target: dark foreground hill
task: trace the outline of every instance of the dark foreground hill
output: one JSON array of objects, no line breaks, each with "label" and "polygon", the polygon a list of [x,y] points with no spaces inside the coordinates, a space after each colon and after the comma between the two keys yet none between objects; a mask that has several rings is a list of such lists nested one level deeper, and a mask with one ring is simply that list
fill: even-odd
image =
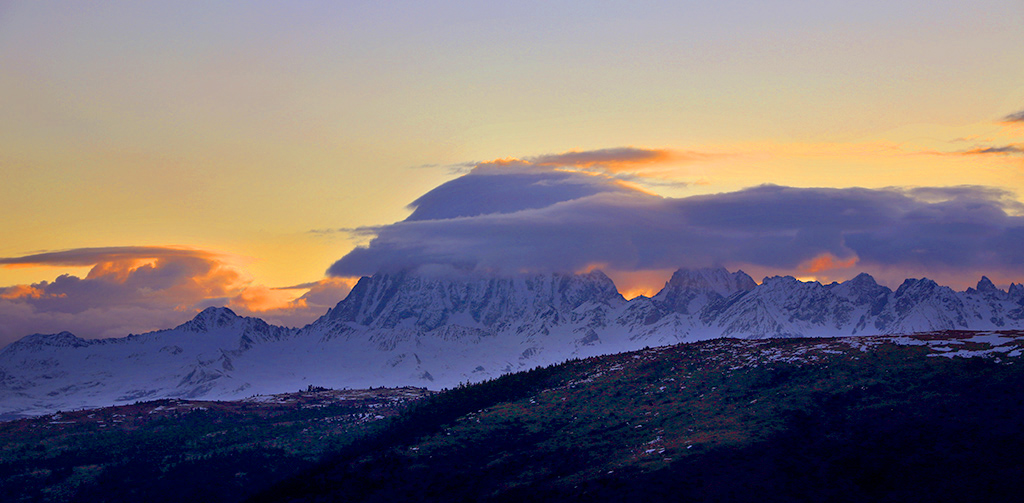
[{"label": "dark foreground hill", "polygon": [[234,402],[167,399],[108,408],[59,412],[49,416],[0,423],[0,502],[125,501],[237,501],[268,487],[272,483],[310,467],[324,455],[346,444],[400,411],[406,403],[434,393],[420,388],[357,390],[329,390],[312,387],[300,392],[256,397]]},{"label": "dark foreground hill", "polygon": [[754,341],[718,340],[577,361],[462,388],[417,403],[388,429],[350,445],[330,461],[266,492],[255,501],[994,501],[1018,501],[1024,469],[1024,363],[1020,358],[1020,333],[980,334],[954,332],[908,337]]},{"label": "dark foreground hill", "polygon": [[261,402],[148,402],[125,408],[93,410],[0,424],[0,498],[4,501],[353,501],[657,501],[1017,501],[1024,468],[1024,332],[945,332],[917,336],[763,340],[722,339],[572,361],[433,394],[419,390],[319,391]]}]

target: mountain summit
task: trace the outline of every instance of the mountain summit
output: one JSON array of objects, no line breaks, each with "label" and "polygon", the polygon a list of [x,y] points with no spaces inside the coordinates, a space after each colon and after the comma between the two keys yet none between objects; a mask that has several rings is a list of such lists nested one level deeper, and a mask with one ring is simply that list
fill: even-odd
[{"label": "mountain summit", "polygon": [[675,272],[662,290],[651,299],[662,309],[683,314],[694,314],[698,312],[708,304],[731,296],[735,294],[748,292],[754,289],[757,285],[751,277],[742,271],[730,273],[725,268],[709,269],[680,269]]}]

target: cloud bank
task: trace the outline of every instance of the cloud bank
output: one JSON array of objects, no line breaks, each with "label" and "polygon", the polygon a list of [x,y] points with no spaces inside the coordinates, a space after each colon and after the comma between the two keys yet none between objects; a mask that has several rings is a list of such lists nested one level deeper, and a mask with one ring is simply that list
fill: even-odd
[{"label": "cloud bank", "polygon": [[[975,186],[928,188],[800,188],[765,185],[729,193],[666,199],[626,185],[613,178],[545,166],[536,161],[484,165],[425,194],[414,203],[415,212],[403,222],[361,230],[376,235],[367,246],[356,248],[329,267],[330,276],[370,275],[378,271],[419,268],[514,272],[521,271],[577,271],[596,266],[621,271],[657,270],[718,265],[732,268],[753,266],[786,273],[815,272],[838,268],[920,271],[1024,273],[1024,207],[1004,190]],[[575,159],[590,159],[580,152]]]},{"label": "cloud bank", "polygon": [[[115,337],[175,326],[188,319],[204,307],[229,305],[241,315],[258,315],[272,322],[288,325],[302,325],[321,315],[347,294],[350,286],[346,280],[328,278],[318,282],[282,289],[275,289],[252,284],[252,280],[231,255],[211,251],[177,247],[109,247],[77,249],[18,257],[0,258],[0,267],[53,266],[91,266],[85,278],[64,274],[51,281],[0,288],[0,346],[30,333],[49,333],[67,330],[85,337]],[[309,290],[296,299],[293,290]]]}]

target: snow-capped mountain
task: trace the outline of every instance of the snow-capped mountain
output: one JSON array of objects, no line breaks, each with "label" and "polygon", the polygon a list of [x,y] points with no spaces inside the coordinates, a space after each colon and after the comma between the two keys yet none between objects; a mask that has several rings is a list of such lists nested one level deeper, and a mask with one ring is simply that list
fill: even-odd
[{"label": "snow-capped mountain", "polygon": [[[227,308],[208,308],[189,321],[173,329],[111,339],[85,340],[66,332],[53,335],[30,335],[6,347],[0,356],[0,415],[15,412],[38,413],[57,408],[89,407],[107,403],[123,403],[169,396],[192,397],[208,396],[234,369],[233,362],[252,348],[288,338],[294,334],[293,330],[270,325],[256,318],[241,318]],[[243,385],[233,389],[239,393],[244,392]]]},{"label": "snow-capped mountain", "polygon": [[28,336],[0,351],[0,418],[42,414],[60,409],[101,406],[162,397],[225,399],[300,389],[311,384],[336,388],[409,385],[442,388],[578,357],[619,352],[643,347],[727,336],[745,338],[893,334],[950,329],[980,330],[1024,328],[1024,286],[1014,284],[1004,292],[983,277],[976,287],[960,293],[926,279],[908,279],[894,292],[864,273],[846,282],[825,285],[783,277],[765,278],[759,286],[744,272],[719,269],[678,270],[656,296],[624,300],[611,280],[601,272],[500,277],[433,277],[399,273],[363,277],[344,300],[311,325],[297,329],[272,326],[258,319],[241,317],[226,308],[210,308],[174,329],[112,339],[86,340],[67,333]]},{"label": "snow-capped mountain", "polygon": [[360,280],[347,298],[311,326],[342,323],[350,326],[375,330],[410,329],[427,332],[451,325],[486,331],[501,331],[511,326],[537,322],[561,323],[561,317],[568,316],[580,309],[579,314],[601,308],[613,308],[625,303],[612,281],[599,270],[583,275],[563,274],[541,275],[532,277],[480,278],[456,280],[411,276],[407,273],[378,275]]}]

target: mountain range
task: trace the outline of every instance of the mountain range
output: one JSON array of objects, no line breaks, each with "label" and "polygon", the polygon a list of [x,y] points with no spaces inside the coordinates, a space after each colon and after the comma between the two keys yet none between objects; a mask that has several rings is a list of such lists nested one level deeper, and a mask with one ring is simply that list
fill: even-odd
[{"label": "mountain range", "polygon": [[984,276],[974,289],[958,292],[927,279],[907,279],[894,291],[879,284],[867,273],[841,283],[802,282],[792,277],[768,277],[759,284],[744,272],[710,268],[677,270],[657,295],[626,300],[607,276],[598,270],[584,274],[547,274],[498,277],[440,277],[388,272],[362,278],[346,298],[313,323],[301,328],[276,327],[257,318],[241,317],[226,308],[207,308],[191,320],[175,328],[119,338],[88,340],[69,333],[29,335],[0,351],[0,418],[7,419],[160,398],[231,399],[305,388],[310,385],[335,387],[417,386],[440,389],[569,359],[721,337],[749,338],[900,334],[944,330],[988,330],[1024,328],[1024,285],[1012,284],[1006,292],[997,288]]}]

